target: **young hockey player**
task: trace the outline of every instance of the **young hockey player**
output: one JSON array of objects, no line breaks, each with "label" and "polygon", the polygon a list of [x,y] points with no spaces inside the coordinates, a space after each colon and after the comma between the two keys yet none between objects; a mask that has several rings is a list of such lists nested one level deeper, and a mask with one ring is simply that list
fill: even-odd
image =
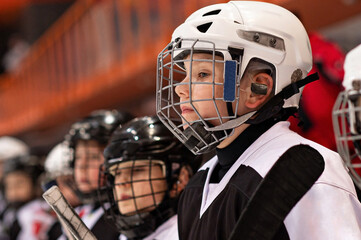
[{"label": "young hockey player", "polygon": [[77,212],[87,226],[94,234],[99,239],[117,239],[119,234],[113,227],[105,222],[103,209],[100,205],[100,199],[105,197],[103,192],[98,195],[98,186],[99,168],[104,162],[103,151],[109,140],[111,134],[117,126],[130,120],[132,118],[129,114],[116,111],[103,110],[99,110],[92,113],[87,117],[73,124],[66,138],[73,153],[73,160],[75,184],[76,188],[75,192],[78,197],[82,201],[83,205],[76,208]]},{"label": "young hockey player", "polygon": [[108,199],[104,203],[105,207],[109,202],[111,206],[107,212],[110,218],[116,225],[122,235],[119,239],[146,239],[150,240],[159,239],[178,239],[176,208],[178,196],[188,182],[193,173],[199,166],[199,162],[191,152],[187,150],[160,121],[157,117],[144,117],[134,119],[114,132],[109,144],[105,149],[104,154],[106,159],[103,173],[105,185],[99,189],[108,191]]},{"label": "young hockey player", "polygon": [[2,218],[2,234],[1,239],[27,239],[31,240],[42,239],[48,239],[48,232],[50,228],[57,220],[55,215],[52,215],[48,205],[44,200],[40,198],[41,189],[40,188],[39,178],[43,169],[36,156],[21,156],[7,160],[4,164],[3,177],[5,198],[8,204],[8,206]]},{"label": "young hockey player", "polygon": [[345,74],[343,82],[344,91],[340,93],[335,103],[333,111],[333,119],[337,145],[339,154],[341,155],[350,171],[350,174],[358,188],[361,189],[361,113],[360,105],[361,101],[361,44],[348,53],[344,65]]},{"label": "young hockey player", "polygon": [[[8,159],[13,158],[19,156],[24,156],[29,154],[29,148],[25,143],[20,140],[13,137],[7,136],[4,136],[0,137],[0,185],[2,185],[2,181],[3,165]],[[5,208],[6,204],[3,197],[3,193],[4,192],[0,191],[0,214]]]},{"label": "young hockey player", "polygon": [[0,180],[2,177],[2,167],[4,162],[8,159],[16,157],[21,156],[29,155],[29,147],[22,141],[16,138],[8,136],[4,136],[0,137]]},{"label": "young hockey player", "polygon": [[58,186],[60,190],[71,206],[75,207],[79,205],[80,201],[74,192],[75,187],[73,167],[71,165],[72,153],[69,148],[67,142],[61,142],[54,147],[49,153],[45,160],[44,166],[46,174],[42,185],[44,191],[48,190],[51,186],[56,185]]},{"label": "young hockey player", "polygon": [[[75,187],[74,177],[73,173],[73,169],[71,165],[71,152],[66,142],[62,142],[58,144],[50,151],[45,160],[44,166],[45,170],[45,176],[42,181],[42,187],[44,191],[48,190],[50,188],[55,185],[59,187],[60,190],[68,202],[72,207],[76,207],[81,204],[74,191]],[[49,230],[48,235],[48,240],[57,239],[62,235],[61,223],[57,220]]]},{"label": "young hockey player", "polygon": [[[216,156],[201,167],[183,191],[179,204],[179,233],[181,239],[228,239],[247,203],[261,181],[281,156],[287,156],[292,160],[301,157],[305,159],[324,159],[324,172],[303,197],[290,211],[277,229],[273,239],[361,239],[361,205],[357,199],[354,186],[338,154],[318,144],[303,138],[289,129],[289,123],[285,120],[297,110],[302,86],[316,78],[314,75],[306,77],[312,66],[312,57],[308,36],[301,22],[288,10],[272,4],[253,1],[232,1],[228,3],[213,5],[198,10],[174,31],[171,42],[158,56],[157,89],[157,113],[163,122],[193,153],[200,154],[216,148]],[[173,119],[182,120],[183,124],[177,124]]]}]

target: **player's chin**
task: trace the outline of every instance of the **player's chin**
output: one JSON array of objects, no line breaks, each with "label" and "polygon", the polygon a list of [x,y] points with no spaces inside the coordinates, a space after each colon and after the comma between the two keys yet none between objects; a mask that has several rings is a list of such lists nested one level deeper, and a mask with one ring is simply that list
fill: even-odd
[{"label": "player's chin", "polygon": [[136,209],[134,205],[134,204],[133,200],[132,202],[127,200],[128,201],[123,201],[118,203],[118,208],[121,214],[126,215],[132,215],[136,214]]},{"label": "player's chin", "polygon": [[184,113],[182,114],[183,118],[182,117],[183,128],[184,130],[188,128],[188,127],[194,123],[199,121],[199,117],[193,112],[194,113]]},{"label": "player's chin", "polygon": [[93,190],[91,186],[88,184],[79,184],[77,187],[79,191],[84,192],[82,193],[86,193],[89,192]]}]

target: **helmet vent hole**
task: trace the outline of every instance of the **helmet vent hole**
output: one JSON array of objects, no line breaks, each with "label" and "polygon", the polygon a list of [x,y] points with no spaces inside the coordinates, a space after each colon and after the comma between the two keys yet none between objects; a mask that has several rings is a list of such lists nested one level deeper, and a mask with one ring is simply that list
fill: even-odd
[{"label": "helmet vent hole", "polygon": [[203,16],[215,15],[220,14],[218,13],[222,10],[220,9],[216,9],[218,10],[214,10],[206,13],[201,16],[205,17]]},{"label": "helmet vent hole", "polygon": [[212,24],[212,22],[208,22],[210,23],[206,23],[198,26],[197,28],[200,32],[204,33],[207,32],[207,31],[210,27]]}]

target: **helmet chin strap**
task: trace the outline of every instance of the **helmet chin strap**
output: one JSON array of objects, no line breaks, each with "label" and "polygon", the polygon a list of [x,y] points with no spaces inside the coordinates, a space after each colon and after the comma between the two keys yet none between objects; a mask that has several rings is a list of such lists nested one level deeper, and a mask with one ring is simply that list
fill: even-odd
[{"label": "helmet chin strap", "polygon": [[237,118],[226,122],[218,126],[212,127],[206,127],[204,128],[208,131],[220,131],[224,130],[233,129],[248,121],[257,111],[252,111]]}]

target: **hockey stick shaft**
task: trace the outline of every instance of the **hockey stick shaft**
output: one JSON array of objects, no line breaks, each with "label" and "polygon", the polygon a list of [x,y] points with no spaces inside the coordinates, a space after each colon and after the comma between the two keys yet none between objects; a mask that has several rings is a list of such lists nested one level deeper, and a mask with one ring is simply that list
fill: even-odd
[{"label": "hockey stick shaft", "polygon": [[68,231],[78,240],[96,240],[96,238],[93,234],[84,223],[78,215],[67,201],[57,186],[53,186],[43,194],[43,197],[56,213],[61,220],[61,221]]},{"label": "hockey stick shaft", "polygon": [[325,163],[322,156],[314,149],[307,145],[299,145],[292,147],[283,154],[269,171],[265,177],[261,182],[252,196],[249,201],[238,220],[228,240],[234,240],[238,239],[247,240],[251,239],[264,240],[269,240],[273,238],[282,224],[287,215],[297,203],[313,185],[323,172]]}]

